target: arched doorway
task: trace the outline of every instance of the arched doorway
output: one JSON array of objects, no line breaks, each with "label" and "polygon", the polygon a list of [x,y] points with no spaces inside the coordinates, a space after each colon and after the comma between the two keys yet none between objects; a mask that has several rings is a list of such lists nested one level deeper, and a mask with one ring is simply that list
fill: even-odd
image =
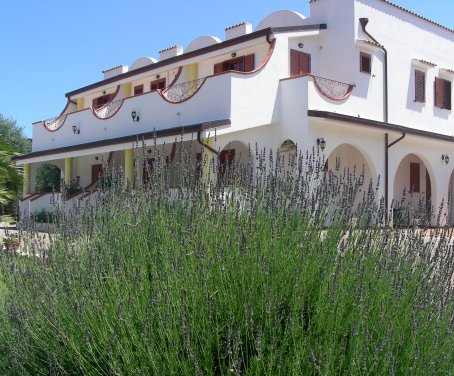
[{"label": "arched doorway", "polygon": [[246,183],[249,177],[253,167],[253,162],[251,152],[247,145],[239,141],[231,141],[222,149],[219,155],[218,172],[218,180],[228,184],[237,184],[242,185]]},{"label": "arched doorway", "polygon": [[396,171],[393,184],[393,198],[391,206],[393,210],[393,220],[394,226],[401,227],[405,227],[424,224],[429,224],[432,216],[432,207],[431,203],[432,197],[432,185],[429,171],[423,160],[415,154],[407,154],[401,161]]},{"label": "arched doorway", "polygon": [[330,185],[330,189],[335,192],[340,188],[344,194],[349,191],[350,196],[349,201],[350,209],[354,217],[362,216],[367,212],[367,221],[372,221],[372,217],[371,205],[375,205],[377,201],[373,194],[375,188],[376,178],[375,170],[368,157],[356,147],[350,144],[342,144],[334,148],[322,166],[323,176],[326,177]]},{"label": "arched doorway", "polygon": [[292,140],[288,139],[281,143],[278,149],[278,160],[279,168],[284,172],[292,172],[295,168],[297,160],[297,145]]}]

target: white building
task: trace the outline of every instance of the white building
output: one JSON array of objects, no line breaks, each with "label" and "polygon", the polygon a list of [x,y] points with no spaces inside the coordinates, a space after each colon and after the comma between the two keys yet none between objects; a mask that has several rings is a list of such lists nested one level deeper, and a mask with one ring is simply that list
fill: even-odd
[{"label": "white building", "polygon": [[205,148],[217,150],[226,163],[226,150],[231,150],[230,157],[248,159],[248,143],[276,150],[295,143],[301,151],[324,147],[323,154],[331,167],[339,156],[341,165],[365,169],[367,177],[375,181],[380,178],[380,194],[390,209],[393,199],[399,200],[404,189],[414,193],[414,201],[422,196],[436,208],[447,201],[454,188],[454,115],[452,111],[452,82],[454,78],[454,31],[385,0],[311,0],[309,17],[290,11],[276,11],[265,18],[254,28],[247,22],[226,28],[224,41],[212,36],[197,37],[186,48],[175,46],[160,51],[160,60],[146,57],[139,58],[130,67],[122,65],[103,71],[105,79],[65,94],[69,102],[62,113],[54,119],[33,123],[33,152],[17,159],[17,163],[23,165],[26,176],[21,211],[27,213],[49,205],[50,195],[34,192],[36,169],[45,162],[59,166],[67,183],[79,176],[81,186],[90,187],[98,178],[102,160],[114,160],[123,166],[126,178],[131,180],[135,161],[132,149],[136,139],[168,145],[170,155],[176,137],[188,143],[192,140],[193,156]]}]

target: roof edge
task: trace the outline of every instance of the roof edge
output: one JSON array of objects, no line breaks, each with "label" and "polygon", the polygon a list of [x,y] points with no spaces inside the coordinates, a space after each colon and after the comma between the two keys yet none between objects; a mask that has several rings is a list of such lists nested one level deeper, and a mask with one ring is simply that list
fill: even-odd
[{"label": "roof edge", "polygon": [[343,122],[347,122],[351,124],[359,125],[363,125],[390,131],[404,132],[413,135],[446,141],[450,142],[454,142],[454,136],[450,136],[432,132],[415,129],[404,126],[370,119],[357,117],[333,112],[316,110],[308,110],[308,116],[311,117],[323,118]]},{"label": "roof edge", "polygon": [[112,77],[80,88],[69,92],[65,94],[65,97],[70,97],[95,88],[114,83],[123,79],[152,70],[167,66],[177,62],[182,61],[221,49],[269,35],[275,33],[282,33],[296,31],[301,31],[322,30],[327,29],[327,24],[312,24],[310,25],[306,25],[283,27],[267,28],[234,38],[222,42],[215,45],[208,46],[160,61],[156,63],[132,70]]}]

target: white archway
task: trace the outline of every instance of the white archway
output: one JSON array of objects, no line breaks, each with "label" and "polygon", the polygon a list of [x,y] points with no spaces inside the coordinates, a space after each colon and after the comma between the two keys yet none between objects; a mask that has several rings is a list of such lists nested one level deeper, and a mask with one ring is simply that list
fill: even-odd
[{"label": "white archway", "polygon": [[423,223],[430,224],[432,215],[432,193],[434,189],[431,177],[430,167],[416,154],[410,153],[405,156],[399,164],[394,177],[393,184],[393,199],[391,205],[393,212],[393,222],[395,226],[404,227],[414,225],[419,225]]}]

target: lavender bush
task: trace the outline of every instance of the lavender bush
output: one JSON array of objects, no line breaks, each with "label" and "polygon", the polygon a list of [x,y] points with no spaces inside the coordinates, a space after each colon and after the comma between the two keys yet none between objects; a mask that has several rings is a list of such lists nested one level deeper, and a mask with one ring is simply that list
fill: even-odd
[{"label": "lavender bush", "polygon": [[256,168],[238,164],[222,177],[216,176],[216,161],[205,156],[201,167],[193,156],[181,149],[176,163],[179,171],[178,179],[170,179],[171,168],[157,146],[154,165],[145,185],[140,185],[142,165],[138,170],[135,186],[124,187],[121,171],[112,173],[108,189],[102,190],[96,207],[76,207],[71,216],[58,215],[58,232],[48,245],[30,244],[32,256],[23,257],[13,253],[1,253],[0,263],[0,373],[6,375],[173,375],[244,375],[427,374],[450,375],[453,369],[454,328],[452,229],[441,228],[429,232],[422,229],[392,229],[383,225],[384,211],[375,197],[375,187],[369,186],[360,170],[322,172],[323,163],[317,155],[298,155],[290,160],[258,150],[253,152]]}]

